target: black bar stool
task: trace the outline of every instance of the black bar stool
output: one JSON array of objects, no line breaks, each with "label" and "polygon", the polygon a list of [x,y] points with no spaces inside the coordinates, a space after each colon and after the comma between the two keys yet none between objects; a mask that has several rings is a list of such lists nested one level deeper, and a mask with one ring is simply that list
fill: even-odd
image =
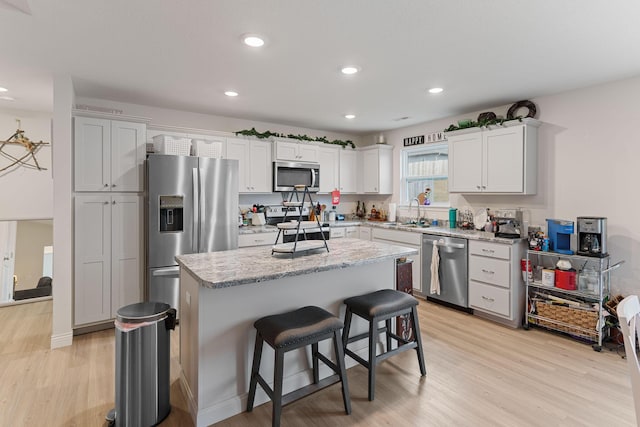
[{"label": "black bar stool", "polygon": [[[255,322],[254,326],[257,330],[247,407],[247,412],[252,412],[257,384],[258,382],[273,402],[272,426],[279,426],[283,406],[339,381],[342,381],[342,394],[346,414],[351,414],[351,409],[347,378],[345,370],[343,348],[340,335],[343,324],[341,320],[321,308],[313,306],[307,306],[291,312],[263,317]],[[307,386],[282,396],[284,353],[302,347],[312,345],[313,377],[313,383]],[[275,351],[274,387],[273,391],[259,373],[263,344],[265,340]],[[318,351],[318,343],[332,337],[335,349],[336,365]],[[337,374],[319,381],[318,360],[322,361]]]},{"label": "black bar stool", "polygon": [[[389,289],[384,289],[367,294],[349,298],[344,301],[346,305],[346,313],[343,340],[344,352],[368,369],[368,397],[370,401],[374,400],[375,378],[375,367],[382,361],[394,355],[407,350],[416,348],[421,375],[426,375],[421,338],[416,307],[418,302],[415,298],[403,292]],[[414,340],[408,341],[393,333],[391,329],[391,319],[408,313],[414,328]],[[349,338],[349,332],[353,313],[369,322],[369,332]],[[368,362],[346,347],[348,344],[365,338],[369,338],[369,353]],[[386,332],[386,351],[376,356],[376,339],[381,332]],[[391,338],[397,341],[398,347],[391,350]],[[378,329],[378,323],[385,320],[385,326]]]}]

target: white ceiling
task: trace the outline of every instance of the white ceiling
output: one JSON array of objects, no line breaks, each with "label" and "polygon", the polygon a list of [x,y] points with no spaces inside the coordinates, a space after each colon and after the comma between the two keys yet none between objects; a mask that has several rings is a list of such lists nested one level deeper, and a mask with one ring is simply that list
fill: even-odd
[{"label": "white ceiling", "polygon": [[[0,101],[0,108],[47,111],[52,109],[52,74],[58,72],[72,75],[77,95],[356,134],[372,133],[595,84],[640,75],[640,2],[636,0],[491,0],[393,0],[190,0],[0,0],[0,83],[16,101]],[[240,43],[241,34],[258,32],[268,40],[262,49],[251,49]],[[340,75],[339,67],[354,63],[363,70],[356,76]],[[436,85],[446,90],[438,95],[429,95],[426,90]],[[229,88],[241,94],[232,99],[222,95]],[[342,117],[349,112],[358,116],[352,121]]]}]

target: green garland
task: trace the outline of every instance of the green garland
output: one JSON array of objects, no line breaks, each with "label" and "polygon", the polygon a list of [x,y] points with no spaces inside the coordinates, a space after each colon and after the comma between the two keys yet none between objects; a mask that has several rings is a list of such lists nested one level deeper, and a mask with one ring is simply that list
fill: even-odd
[{"label": "green garland", "polygon": [[243,130],[235,132],[235,135],[253,136],[260,139],[264,139],[273,137],[294,139],[302,141],[318,142],[322,142],[326,144],[330,144],[339,145],[344,148],[348,146],[355,148],[355,144],[350,140],[343,141],[341,140],[328,140],[325,136],[321,137],[317,137],[313,138],[306,135],[300,135],[286,134],[275,133],[268,130],[262,133],[258,132],[253,126],[250,130]]},{"label": "green garland", "polygon": [[517,120],[522,122],[523,116],[518,116],[511,119],[507,119],[500,117],[493,119],[486,120],[480,121],[468,121],[470,122],[465,124],[456,126],[457,125],[452,124],[443,131],[445,132],[449,132],[464,129],[476,127],[485,127],[491,125],[501,125],[508,121]]}]

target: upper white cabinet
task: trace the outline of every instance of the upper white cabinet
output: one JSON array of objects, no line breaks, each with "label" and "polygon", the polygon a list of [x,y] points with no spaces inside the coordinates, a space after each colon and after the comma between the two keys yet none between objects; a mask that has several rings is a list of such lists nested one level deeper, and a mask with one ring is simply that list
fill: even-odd
[{"label": "upper white cabinet", "polygon": [[379,144],[372,146],[357,148],[361,156],[361,171],[360,176],[362,181],[360,187],[363,193],[386,194],[391,194],[393,191],[393,146]]},{"label": "upper white cabinet", "polygon": [[83,325],[115,318],[117,310],[123,306],[143,301],[143,285],[142,268],[143,262],[142,197],[137,195],[114,195],[98,194],[96,195],[77,195],[75,201],[75,220],[74,325]]},{"label": "upper white cabinet", "polygon": [[[339,188],[342,193],[356,193],[358,190],[358,152],[352,149],[347,148],[339,150]],[[321,169],[321,177],[323,173]]]},{"label": "upper white cabinet", "polygon": [[271,143],[257,140],[249,140],[233,138],[227,138],[227,158],[239,160],[239,193],[268,193],[272,192],[272,172],[271,149]]},{"label": "upper white cabinet", "polygon": [[274,158],[275,160],[296,161],[311,162],[318,163],[318,146],[306,143],[297,143],[285,141],[275,141],[274,146],[275,153]]},{"label": "upper white cabinet", "polygon": [[522,123],[518,122],[496,129],[488,130],[466,131],[462,134],[449,133],[447,137],[449,145],[449,191],[456,193],[532,194],[537,192],[537,129],[541,122],[531,119],[524,119]]},{"label": "upper white cabinet", "polygon": [[143,191],[143,165],[146,153],[146,125],[142,123],[137,123],[85,117],[76,117],[74,124],[74,172],[75,191],[102,191],[135,192]]},{"label": "upper white cabinet", "polygon": [[320,174],[319,193],[328,193],[340,187],[340,148],[333,146],[322,147],[318,147],[318,162],[320,165]]}]

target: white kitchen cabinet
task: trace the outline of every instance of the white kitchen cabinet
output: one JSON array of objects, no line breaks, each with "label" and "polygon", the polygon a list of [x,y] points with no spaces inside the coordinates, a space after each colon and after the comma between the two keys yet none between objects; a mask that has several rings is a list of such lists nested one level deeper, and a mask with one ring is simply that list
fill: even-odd
[{"label": "white kitchen cabinet", "polygon": [[318,145],[307,143],[299,143],[284,141],[275,141],[274,146],[274,160],[295,161],[309,162],[318,163]]},{"label": "white kitchen cabinet", "polygon": [[344,227],[330,227],[330,239],[343,238],[346,236],[346,228]]},{"label": "white kitchen cabinet", "polygon": [[74,117],[74,185],[75,191],[97,191],[138,192],[144,190],[143,167],[146,154],[146,125],[142,123],[135,123],[86,117]]},{"label": "white kitchen cabinet", "polygon": [[373,146],[358,148],[359,155],[361,156],[360,165],[360,174],[361,183],[359,186],[359,192],[377,194],[391,194],[393,191],[393,146],[377,144]]},{"label": "white kitchen cabinet", "polygon": [[521,241],[510,244],[505,244],[473,240],[469,240],[469,257],[468,261],[469,275],[469,306],[474,309],[474,314],[490,318],[515,328],[522,324],[524,312],[524,297],[523,286],[519,263],[522,256],[525,244]]},{"label": "white kitchen cabinet", "polygon": [[79,326],[114,319],[119,307],[143,301],[143,266],[142,196],[122,194],[118,195],[94,194],[92,195],[75,195],[75,223],[74,232],[75,252],[74,291],[74,325]]},{"label": "white kitchen cabinet", "polygon": [[[352,149],[344,148],[339,151],[339,188],[342,193],[356,193],[358,190],[358,152]],[[321,174],[322,176],[322,169]]]},{"label": "white kitchen cabinet", "polygon": [[357,228],[359,228],[359,237],[360,239],[370,241],[372,237],[371,235],[372,235],[371,227],[361,226]]},{"label": "white kitchen cabinet", "polygon": [[345,227],[345,237],[350,238],[359,238],[359,227],[357,226],[353,226],[351,227]]},{"label": "white kitchen cabinet", "polygon": [[419,252],[415,255],[411,255],[407,257],[413,260],[412,267],[412,288],[420,294],[422,287],[421,269],[422,263],[422,233],[402,231],[371,227],[372,236],[371,240],[375,242],[379,242],[408,247],[415,249]]},{"label": "white kitchen cabinet", "polygon": [[271,149],[271,143],[262,141],[231,138],[227,138],[227,159],[239,159],[239,193],[272,193],[272,172]]},{"label": "white kitchen cabinet", "polygon": [[258,233],[240,234],[238,237],[238,248],[247,247],[258,246],[271,245],[275,244],[276,240],[278,236],[278,232],[267,232],[263,233]]},{"label": "white kitchen cabinet", "polygon": [[537,190],[537,128],[541,122],[531,119],[523,119],[523,122],[506,122],[510,124],[496,129],[471,131],[466,130],[461,134],[451,133],[447,135],[449,146],[449,191],[455,193],[530,194],[535,194]]},{"label": "white kitchen cabinet", "polygon": [[339,188],[340,184],[339,179],[340,175],[340,171],[339,167],[340,163],[340,155],[338,147],[326,146],[328,147],[318,147],[318,162],[320,165],[320,174],[319,193],[328,193]]}]

